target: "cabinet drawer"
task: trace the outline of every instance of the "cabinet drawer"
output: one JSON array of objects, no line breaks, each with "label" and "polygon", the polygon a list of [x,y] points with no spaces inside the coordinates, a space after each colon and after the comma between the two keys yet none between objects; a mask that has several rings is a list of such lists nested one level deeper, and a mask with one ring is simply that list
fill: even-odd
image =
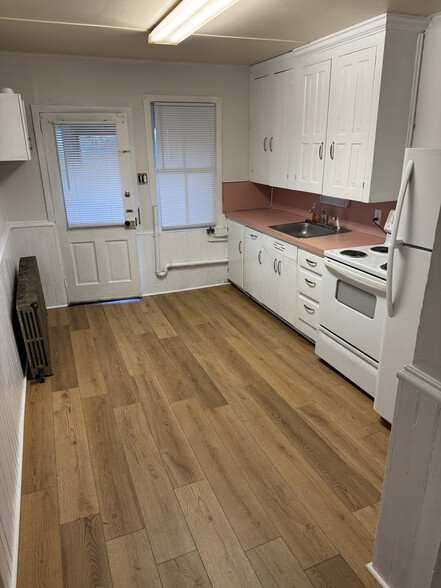
[{"label": "cabinet drawer", "polygon": [[299,294],[306,296],[311,299],[318,303],[320,302],[321,282],[321,277],[309,271],[299,268],[298,271],[298,286]]},{"label": "cabinet drawer", "polygon": [[322,276],[324,264],[323,258],[317,255],[301,249],[299,249],[298,256],[299,264],[300,266],[318,274]]},{"label": "cabinet drawer", "polygon": [[318,312],[319,306],[317,303],[310,300],[300,295],[299,294],[298,301],[298,316],[300,320],[306,323],[312,327],[316,329],[318,324]]},{"label": "cabinet drawer", "polygon": [[255,230],[248,227],[244,227],[244,239],[248,239],[259,243],[263,245],[265,244],[266,235],[260,232]]},{"label": "cabinet drawer", "polygon": [[265,245],[268,250],[275,254],[275,257],[284,256],[293,261],[297,261],[297,248],[296,246],[277,239],[269,235],[266,235]]}]

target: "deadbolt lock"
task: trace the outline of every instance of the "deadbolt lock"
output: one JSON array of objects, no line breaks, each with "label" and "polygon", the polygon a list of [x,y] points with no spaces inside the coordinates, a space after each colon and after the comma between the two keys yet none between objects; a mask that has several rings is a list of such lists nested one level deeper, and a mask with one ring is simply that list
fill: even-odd
[{"label": "deadbolt lock", "polygon": [[136,228],[136,219],[134,220],[126,220],[125,223],[125,227],[131,229]]}]

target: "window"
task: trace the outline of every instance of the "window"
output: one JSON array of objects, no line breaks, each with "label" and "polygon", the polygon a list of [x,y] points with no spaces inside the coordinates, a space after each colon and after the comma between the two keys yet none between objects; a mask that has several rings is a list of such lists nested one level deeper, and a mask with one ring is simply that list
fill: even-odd
[{"label": "window", "polygon": [[164,102],[151,102],[151,110],[155,156],[156,190],[160,225],[162,230],[216,226],[218,202],[216,117],[216,103]]},{"label": "window", "polygon": [[125,219],[116,124],[111,122],[55,122],[54,126],[58,159],[68,228],[91,226],[122,225]]}]

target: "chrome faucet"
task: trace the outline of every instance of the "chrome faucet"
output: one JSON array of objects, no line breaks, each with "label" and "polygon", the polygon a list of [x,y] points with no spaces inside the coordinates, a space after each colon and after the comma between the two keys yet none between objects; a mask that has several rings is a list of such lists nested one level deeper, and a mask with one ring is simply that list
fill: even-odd
[{"label": "chrome faucet", "polygon": [[322,210],[323,216],[317,212],[317,211],[315,208],[315,203],[313,207],[311,210],[309,210],[310,213],[314,213],[316,215],[323,225],[328,226],[328,214],[323,208]]},{"label": "chrome faucet", "polygon": [[340,221],[339,217],[336,216],[332,218],[335,222],[336,231],[339,232],[341,230]]}]

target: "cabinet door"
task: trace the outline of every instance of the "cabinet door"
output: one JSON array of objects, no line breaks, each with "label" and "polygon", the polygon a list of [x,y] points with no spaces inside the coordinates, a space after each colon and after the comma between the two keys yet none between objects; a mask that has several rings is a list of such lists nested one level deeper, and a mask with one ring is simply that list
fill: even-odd
[{"label": "cabinet door", "polygon": [[228,241],[227,245],[228,259],[228,279],[241,288],[243,288],[243,251],[244,247],[243,240],[243,225],[227,220],[228,234]]},{"label": "cabinet door", "polygon": [[297,299],[296,276],[297,265],[296,262],[281,256],[277,263],[278,285],[277,291],[278,293],[277,307],[276,311],[278,315],[292,325],[296,327],[297,319]]},{"label": "cabinet door", "polygon": [[265,303],[264,298],[265,284],[264,273],[264,269],[268,261],[264,248],[261,242],[247,238],[245,242],[244,282],[244,289],[252,296],[260,302]]},{"label": "cabinet door", "polygon": [[269,80],[269,91],[270,129],[268,147],[269,151],[268,156],[268,184],[272,186],[287,188],[288,184],[289,152],[290,142],[291,120],[294,107],[293,84],[293,70],[286,70],[272,75]]},{"label": "cabinet door", "polygon": [[326,145],[326,136],[331,66],[331,59],[314,64],[306,66],[301,69],[300,82],[301,107],[299,111],[299,121],[297,125],[299,135],[295,149],[294,168],[289,175],[295,180],[289,186],[306,192],[321,193],[323,180],[324,156]]},{"label": "cabinet door", "polygon": [[269,98],[270,76],[260,78],[252,79],[251,84],[251,131],[250,154],[251,160],[250,177],[251,181],[266,184],[268,179],[269,128],[270,127],[269,112]]},{"label": "cabinet door", "polygon": [[376,53],[376,47],[371,47],[363,50],[337,57],[333,62],[329,108],[328,123],[326,160],[324,173],[323,194],[339,198],[345,198],[353,200],[362,200],[366,169],[366,164],[369,130],[372,113],[372,103]]}]

